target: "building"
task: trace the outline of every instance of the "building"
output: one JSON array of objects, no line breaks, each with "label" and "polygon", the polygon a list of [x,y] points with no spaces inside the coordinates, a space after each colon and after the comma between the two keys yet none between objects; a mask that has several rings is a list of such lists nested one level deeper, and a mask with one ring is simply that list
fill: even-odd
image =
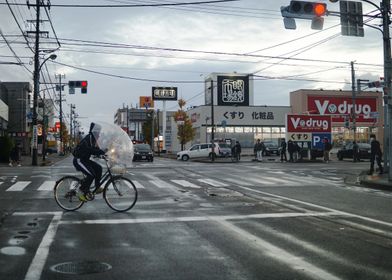
[{"label": "building", "polygon": [[18,143],[21,145],[23,153],[29,153],[30,149],[30,134],[29,136],[31,121],[31,110],[32,98],[31,94],[32,90],[31,84],[28,82],[2,82],[0,87],[2,103],[3,101],[7,107],[8,105],[8,122],[6,130],[16,143]]},{"label": "building", "polygon": [[122,128],[126,132],[127,132],[131,139],[137,141],[144,141],[143,130],[143,123],[147,121],[147,113],[146,109],[136,108],[122,108],[117,110],[114,117],[114,123]]},{"label": "building", "polygon": [[351,91],[315,90],[301,89],[290,93],[290,104],[292,108],[292,113],[297,114],[307,114],[328,115],[332,115],[332,140],[336,145],[340,145],[345,142],[354,140],[354,126],[355,128],[355,139],[360,142],[368,142],[370,134],[375,133],[381,144],[383,141],[383,128],[384,118],[382,93],[378,92],[362,91],[356,94],[354,107],[353,97]]}]

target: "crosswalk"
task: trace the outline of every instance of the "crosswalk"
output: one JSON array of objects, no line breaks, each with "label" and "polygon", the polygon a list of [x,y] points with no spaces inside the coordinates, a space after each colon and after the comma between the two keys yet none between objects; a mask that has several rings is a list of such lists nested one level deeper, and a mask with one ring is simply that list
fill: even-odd
[{"label": "crosswalk", "polygon": [[[204,187],[216,187],[218,188],[234,186],[252,187],[284,187],[307,186],[337,186],[343,183],[342,178],[320,178],[309,176],[298,176],[294,174],[276,174],[272,172],[268,174],[254,174],[240,177],[238,174],[226,174],[220,178],[212,178],[214,174],[207,174],[207,176],[179,178],[173,175],[172,178],[165,176],[163,178],[147,173],[143,173],[133,174],[129,177],[139,190],[156,188],[157,189],[178,189],[179,187],[195,189],[200,189]],[[0,191],[13,192],[20,192],[28,189],[43,192],[53,191],[55,184],[55,180],[45,180],[37,184],[32,181],[22,180],[18,181],[16,177],[11,180],[0,181]]]}]

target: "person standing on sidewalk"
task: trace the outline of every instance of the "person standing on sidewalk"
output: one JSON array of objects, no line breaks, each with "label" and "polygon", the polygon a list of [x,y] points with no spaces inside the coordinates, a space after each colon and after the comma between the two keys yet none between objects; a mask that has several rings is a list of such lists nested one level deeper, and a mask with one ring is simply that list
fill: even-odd
[{"label": "person standing on sidewalk", "polygon": [[377,164],[379,168],[379,174],[383,174],[383,168],[381,164],[382,154],[382,153],[379,141],[377,140],[375,134],[371,134],[370,136],[371,146],[370,166],[370,171],[369,169],[368,175],[372,175],[374,171],[374,163],[376,159],[377,163]]},{"label": "person standing on sidewalk", "polygon": [[281,162],[283,162],[283,157],[284,159],[284,161],[288,162],[287,161],[286,151],[287,145],[285,139],[282,139],[282,141],[280,147],[281,147],[280,156]]},{"label": "person standing on sidewalk", "polygon": [[292,140],[289,140],[287,146],[288,146],[289,158],[289,162],[294,162],[293,156],[295,149],[295,148],[294,144]]},{"label": "person standing on sidewalk", "polygon": [[357,162],[357,161],[359,162],[360,161],[359,148],[358,143],[355,141],[353,141],[353,162]]},{"label": "person standing on sidewalk", "polygon": [[328,163],[330,160],[330,151],[332,148],[332,146],[327,137],[324,137],[323,144],[323,148],[324,162]]},{"label": "person standing on sidewalk", "polygon": [[260,139],[257,139],[256,143],[254,147],[254,151],[256,155],[256,160],[258,161],[262,161],[263,145],[260,141]]}]

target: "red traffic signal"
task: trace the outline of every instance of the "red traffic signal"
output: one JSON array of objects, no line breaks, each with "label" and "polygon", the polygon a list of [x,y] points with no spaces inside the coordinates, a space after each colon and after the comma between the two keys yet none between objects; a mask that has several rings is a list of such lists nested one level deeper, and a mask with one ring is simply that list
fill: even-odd
[{"label": "red traffic signal", "polygon": [[87,87],[88,84],[87,81],[81,81],[81,87]]},{"label": "red traffic signal", "polygon": [[324,3],[315,3],[313,7],[313,11],[316,16],[320,17],[325,15],[326,13],[326,4]]}]

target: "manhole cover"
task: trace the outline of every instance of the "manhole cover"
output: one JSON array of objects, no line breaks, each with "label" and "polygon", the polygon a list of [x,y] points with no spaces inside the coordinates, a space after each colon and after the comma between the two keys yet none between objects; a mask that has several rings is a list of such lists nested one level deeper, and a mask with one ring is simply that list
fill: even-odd
[{"label": "manhole cover", "polygon": [[95,261],[83,261],[79,262],[67,262],[58,264],[51,267],[51,270],[56,272],[68,274],[84,274],[101,273],[109,270],[112,268],[109,264],[101,262]]}]

